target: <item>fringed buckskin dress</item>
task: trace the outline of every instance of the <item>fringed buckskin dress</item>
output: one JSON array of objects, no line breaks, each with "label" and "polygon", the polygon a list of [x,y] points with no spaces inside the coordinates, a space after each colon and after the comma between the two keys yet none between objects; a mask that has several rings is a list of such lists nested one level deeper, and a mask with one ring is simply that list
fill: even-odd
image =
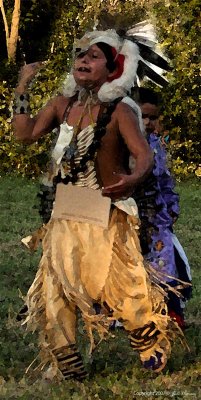
[{"label": "fringed buckskin dress", "polygon": [[[162,370],[166,364],[167,358],[170,353],[170,337],[174,338],[176,334],[181,335],[168,316],[165,296],[165,292],[159,285],[161,278],[153,277],[148,265],[144,264],[138,238],[139,222],[136,204],[134,200],[130,198],[112,204],[111,208],[108,228],[104,228],[95,224],[54,218],[54,210],[48,223],[44,225],[42,243],[43,253],[36,276],[28,292],[26,300],[28,311],[26,322],[29,329],[39,331],[42,364],[51,364],[51,371],[59,371],[60,376],[65,378],[74,377],[82,380],[86,375],[80,354],[76,346],[76,337],[75,332],[77,317],[77,309],[79,309],[88,335],[91,343],[91,352],[95,346],[93,331],[98,331],[101,339],[107,333],[112,320],[120,320],[129,335],[132,347],[140,352],[140,357],[144,365],[156,371]],[[71,177],[70,182],[75,185],[87,187],[96,190],[100,189],[96,175],[95,156],[86,158],[96,139],[94,126],[90,125],[77,135],[76,150],[73,157],[75,170],[77,166],[76,179],[72,172],[69,159],[65,158],[66,150],[69,146],[68,136],[72,137],[72,128],[65,121],[61,126],[59,137],[52,153],[53,167],[51,176],[46,184],[46,188],[52,190],[52,178],[59,177],[59,181],[68,184],[67,176]],[[79,166],[84,158],[86,167],[81,170]],[[100,312],[96,313],[94,304],[100,304]],[[36,234],[32,242],[36,243],[37,239]]]}]

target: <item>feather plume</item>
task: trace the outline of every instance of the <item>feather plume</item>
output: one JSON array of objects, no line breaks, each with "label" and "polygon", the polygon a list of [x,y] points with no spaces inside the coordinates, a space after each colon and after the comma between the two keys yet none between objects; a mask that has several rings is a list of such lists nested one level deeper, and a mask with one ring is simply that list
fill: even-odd
[{"label": "feather plume", "polygon": [[161,55],[157,53],[148,46],[138,41],[137,43],[139,48],[141,57],[151,63],[166,71],[170,71],[172,69],[169,64],[167,60]]},{"label": "feather plume", "polygon": [[152,42],[157,43],[156,35],[154,27],[152,23],[148,20],[144,20],[139,23],[136,24],[131,28],[126,31],[126,34],[133,37],[141,37],[145,40],[151,41]]},{"label": "feather plume", "polygon": [[156,84],[163,87],[163,86],[167,86],[168,82],[168,80],[163,76],[162,75],[163,70],[150,63],[145,61],[144,59],[140,59],[138,65],[137,74],[140,81],[141,81],[146,77],[152,81]]},{"label": "feather plume", "polygon": [[126,34],[124,36],[125,39],[132,41],[138,45],[140,55],[140,59],[138,65],[137,73],[139,81],[146,77],[151,80],[155,83],[160,86],[164,86],[168,83],[167,79],[163,76],[164,71],[169,71],[172,69],[169,64],[168,60],[162,53],[158,51],[157,47],[158,43],[153,25],[147,20],[134,25],[131,29],[127,30]]}]

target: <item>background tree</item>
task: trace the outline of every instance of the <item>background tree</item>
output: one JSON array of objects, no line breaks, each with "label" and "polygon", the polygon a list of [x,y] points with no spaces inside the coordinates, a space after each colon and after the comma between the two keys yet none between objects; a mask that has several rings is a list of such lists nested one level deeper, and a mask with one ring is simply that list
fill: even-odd
[{"label": "background tree", "polygon": [[8,58],[9,60],[14,62],[15,61],[17,45],[18,37],[20,14],[21,0],[15,0],[14,3],[14,7],[12,13],[12,17],[11,21],[10,28],[9,27],[8,19],[7,19],[3,0],[0,0],[0,7],[3,20],[4,27],[5,33],[6,43]]},{"label": "background tree", "polygon": [[165,91],[161,91],[164,105],[164,121],[166,128],[170,130],[171,150],[173,158],[173,166],[175,173],[186,176],[194,171],[197,176],[201,176],[201,148],[200,127],[199,96],[200,62],[199,64],[200,44],[199,26],[200,24],[201,9],[199,0],[170,0],[155,0],[149,4],[149,11],[154,19],[164,48],[172,63],[173,69],[169,77],[170,83]]},{"label": "background tree", "polygon": [[[1,170],[6,172],[15,171],[34,176],[40,173],[46,160],[45,153],[49,139],[43,139],[37,144],[33,145],[28,148],[16,143],[12,135],[10,123],[10,105],[17,79],[19,67],[24,61],[29,62],[40,60],[48,60],[46,68],[39,73],[32,85],[31,92],[31,103],[33,115],[61,86],[63,77],[71,69],[71,54],[74,37],[81,36],[86,29],[90,30],[96,25],[105,29],[110,28],[128,27],[139,21],[148,17],[152,19],[157,28],[157,33],[166,53],[172,61],[173,70],[169,75],[170,85],[164,90],[158,89],[163,97],[164,120],[164,127],[170,131],[171,142],[170,146],[173,158],[173,168],[175,173],[181,176],[185,176],[194,173],[201,176],[200,155],[200,140],[198,104],[198,56],[200,39],[198,35],[200,8],[199,0],[138,0],[85,0],[81,2],[77,0],[58,0],[54,3],[50,0],[27,0],[21,2],[21,12],[19,30],[20,41],[18,41],[15,63],[8,62],[6,51],[3,18],[0,18],[0,106],[1,112],[0,121],[1,125],[0,142]],[[9,27],[12,20],[13,0],[3,0]]]}]

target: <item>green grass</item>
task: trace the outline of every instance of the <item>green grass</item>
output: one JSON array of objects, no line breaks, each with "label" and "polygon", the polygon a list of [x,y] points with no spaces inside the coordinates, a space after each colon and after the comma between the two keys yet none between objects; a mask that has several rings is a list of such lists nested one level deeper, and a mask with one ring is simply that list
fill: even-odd
[{"label": "green grass", "polygon": [[[193,297],[187,305],[186,316],[189,326],[185,333],[190,349],[189,353],[177,343],[173,346],[172,354],[163,373],[158,375],[142,369],[137,355],[131,350],[125,333],[121,331],[115,332],[115,336],[100,344],[94,355],[91,377],[82,383],[71,381],[45,386],[38,372],[31,369],[28,375],[24,375],[25,370],[37,354],[37,341],[35,335],[25,333],[25,329],[19,326],[15,319],[17,313],[23,303],[19,295],[19,289],[24,296],[35,275],[40,255],[40,251],[31,255],[20,243],[21,238],[27,235],[40,225],[40,220],[37,209],[33,208],[37,191],[37,182],[28,180],[18,177],[0,177],[0,202],[1,206],[0,223],[0,329],[0,399],[47,400],[100,400],[169,399],[197,399],[201,398],[200,382],[201,378],[201,339],[199,335],[201,324],[201,302],[200,298],[201,288],[201,256],[200,252],[201,232],[201,208],[199,200],[201,196],[201,188],[197,181],[179,183],[177,188],[181,197],[181,215],[176,225],[175,229],[188,255],[192,270],[194,286]],[[80,328],[80,344],[82,353],[87,359]]]}]

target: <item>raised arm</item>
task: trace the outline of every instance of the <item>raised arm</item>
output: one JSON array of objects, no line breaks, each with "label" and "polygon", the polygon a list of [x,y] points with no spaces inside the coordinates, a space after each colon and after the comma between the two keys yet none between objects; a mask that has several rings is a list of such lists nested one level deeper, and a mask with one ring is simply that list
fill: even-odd
[{"label": "raised arm", "polygon": [[57,97],[48,102],[46,106],[40,111],[36,117],[32,118],[29,113],[28,100],[27,89],[28,85],[33,78],[36,74],[38,70],[41,66],[41,63],[35,63],[31,64],[28,64],[23,67],[20,72],[20,76],[18,85],[16,88],[15,96],[14,113],[12,124],[13,124],[14,133],[17,139],[22,142],[27,144],[32,143],[38,139],[45,134],[49,132],[58,125],[58,112],[60,100],[61,95]]},{"label": "raised arm", "polygon": [[135,160],[135,168],[133,173],[129,175],[118,174],[119,180],[116,184],[109,186],[103,189],[103,194],[109,196],[113,198],[118,198],[127,197],[133,193],[135,186],[142,182],[151,171],[153,166],[153,153],[150,148],[146,140],[140,130],[137,117],[131,107],[121,101],[118,105],[115,111],[116,116],[118,123],[119,131],[125,142],[131,154]]}]

